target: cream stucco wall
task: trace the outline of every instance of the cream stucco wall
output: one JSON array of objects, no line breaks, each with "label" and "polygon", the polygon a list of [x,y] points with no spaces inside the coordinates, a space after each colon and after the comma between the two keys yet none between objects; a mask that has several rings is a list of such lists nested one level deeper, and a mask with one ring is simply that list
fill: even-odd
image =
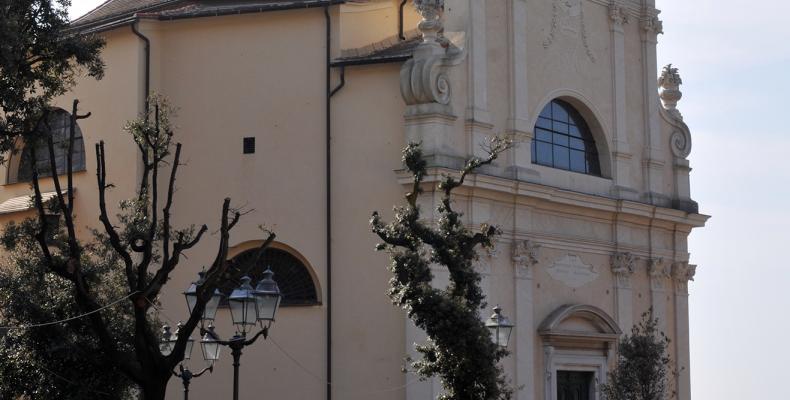
[{"label": "cream stucco wall", "polygon": [[[685,282],[663,275],[651,281],[650,260],[663,259],[668,267],[688,261],[687,237],[692,228],[703,225],[707,217],[670,207],[668,200],[688,200],[688,156],[673,150],[670,139],[689,128],[660,109],[653,81],[638,3],[624,2],[630,20],[619,29],[610,18],[609,2],[581,0],[583,13],[567,20],[555,15],[554,2],[541,0],[448,0],[444,20],[448,36],[463,31],[457,55],[447,56],[441,67],[453,90],[440,122],[403,117],[412,111],[400,95],[401,63],[346,67],[346,86],[332,98],[332,188],[333,396],[338,399],[428,399],[437,389],[433,382],[420,383],[400,372],[404,357],[420,335],[385,296],[389,274],[385,255],[376,253],[367,221],[373,209],[387,213],[403,196],[400,149],[414,134],[438,144],[432,160],[440,174],[477,150],[477,140],[486,134],[510,133],[524,142],[460,190],[456,205],[464,210],[470,226],[491,221],[505,231],[493,254],[482,254],[479,263],[490,304],[501,304],[517,324],[509,357],[502,362],[515,385],[526,385],[516,396],[521,400],[546,398],[546,343],[535,330],[556,309],[568,303],[595,306],[616,320],[624,332],[651,306],[662,309],[664,331],[674,340],[673,356],[681,367],[687,367],[688,342]],[[176,137],[184,146],[173,218],[176,226],[207,223],[215,231],[224,197],[254,213],[246,214],[231,236],[234,255],[261,238],[260,223],[277,231],[279,245],[294,249],[309,265],[320,289],[321,306],[282,308],[270,340],[246,349],[242,361],[242,398],[252,398],[258,389],[283,399],[325,399],[327,311],[325,137],[325,22],[322,8],[170,21],[141,20],[140,31],[151,39],[151,87],[178,107]],[[136,147],[119,129],[141,111],[143,95],[143,45],[127,26],[105,33],[107,73],[103,81],[84,80],[57,104],[68,104],[75,96],[93,117],[80,123],[86,144],[87,170],[76,175],[79,226],[92,226],[97,223],[93,147],[98,140],[106,141],[113,203],[132,195],[137,175]],[[604,165],[602,178],[532,165],[528,140],[539,111],[554,98],[564,98],[576,106],[592,127]],[[333,55],[347,48],[362,47],[396,35],[398,0],[345,5],[332,11]],[[217,237],[209,234],[176,271],[162,298],[166,321],[186,318],[182,292],[214,255]],[[193,381],[193,398],[221,398],[230,392],[232,367],[226,351],[212,375]],[[551,274],[555,264],[572,255],[593,271],[594,278],[579,287]],[[612,271],[614,254],[628,253],[635,257],[632,273],[620,279]],[[536,246],[535,264],[513,260],[514,247],[526,241]],[[2,199],[29,193],[26,183],[0,187]],[[422,200],[428,219],[435,200],[431,181]],[[256,154],[242,155],[243,137],[256,137]],[[231,335],[227,312],[222,312],[216,324],[221,335]],[[414,29],[419,15],[408,5],[405,29]],[[168,398],[180,398],[180,382],[173,380]],[[680,399],[687,400],[688,381],[683,382]],[[21,218],[21,214],[0,216],[1,222]]]}]

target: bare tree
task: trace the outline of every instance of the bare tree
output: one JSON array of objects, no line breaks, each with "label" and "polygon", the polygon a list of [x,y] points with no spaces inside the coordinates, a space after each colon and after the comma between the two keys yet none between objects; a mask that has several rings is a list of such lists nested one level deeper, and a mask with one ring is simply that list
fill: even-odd
[{"label": "bare tree", "polygon": [[[115,186],[108,181],[107,153],[103,142],[96,143],[95,149],[99,207],[98,213],[101,227],[94,232],[94,245],[105,245],[118,261],[130,295],[130,343],[123,347],[109,325],[106,311],[92,313],[87,316],[90,331],[96,338],[101,348],[120,371],[139,387],[146,400],[163,400],[173,370],[182,360],[188,338],[200,323],[206,304],[216,289],[233,277],[227,261],[230,234],[243,214],[231,206],[231,200],[226,198],[221,207],[218,224],[219,241],[215,257],[204,264],[209,266],[197,291],[197,302],[183,328],[179,330],[177,340],[169,355],[161,354],[158,328],[149,317],[158,297],[186,252],[198,244],[208,230],[207,225],[177,229],[171,223],[178,169],[181,165],[181,143],[173,143],[173,133],[170,122],[172,108],[160,97],[152,96],[148,114],[127,124],[125,130],[131,134],[139,149],[143,170],[136,197],[124,202],[115,222],[109,215],[106,192]],[[47,241],[53,228],[47,218],[47,206],[42,196],[41,177],[33,155],[31,163],[35,207],[38,214],[38,223],[34,233],[46,270],[71,284],[73,300],[81,313],[90,313],[104,306],[97,300],[97,283],[86,278],[85,265],[95,262],[78,236],[75,225],[72,159],[77,121],[91,116],[79,114],[78,101],[73,102],[64,181],[58,176],[52,135],[46,133],[47,113],[40,118],[34,134],[25,139],[33,150],[35,141],[45,141],[49,154],[51,177],[57,196],[54,204],[64,223],[64,246],[54,247]],[[258,255],[249,265],[241,267],[242,272],[250,267],[275,238],[275,234],[267,231],[263,244],[258,249]],[[160,182],[167,180],[166,187],[160,187]]]}]

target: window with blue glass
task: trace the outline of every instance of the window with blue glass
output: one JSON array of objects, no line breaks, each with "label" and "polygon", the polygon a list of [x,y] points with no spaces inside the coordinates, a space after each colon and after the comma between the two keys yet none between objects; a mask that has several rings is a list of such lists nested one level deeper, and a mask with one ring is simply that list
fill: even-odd
[{"label": "window with blue glass", "polygon": [[595,141],[587,124],[578,111],[570,104],[561,100],[553,100],[541,112],[535,127],[535,135],[531,147],[533,163],[555,168],[597,176],[601,175],[599,159]]}]

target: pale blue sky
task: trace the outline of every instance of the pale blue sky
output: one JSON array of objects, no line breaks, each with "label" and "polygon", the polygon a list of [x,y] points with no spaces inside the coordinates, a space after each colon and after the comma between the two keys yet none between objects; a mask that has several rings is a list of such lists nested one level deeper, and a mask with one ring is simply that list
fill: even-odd
[{"label": "pale blue sky", "polygon": [[[692,131],[692,195],[700,204],[701,212],[713,216],[706,227],[695,231],[690,239],[691,262],[699,265],[697,280],[690,285],[692,397],[697,400],[787,399],[787,390],[780,384],[790,378],[786,363],[790,356],[784,333],[790,328],[790,255],[785,251],[790,242],[790,133],[783,118],[790,115],[783,98],[790,90],[790,3],[786,0],[657,0],[666,33],[659,37],[659,65],[673,63],[682,74],[684,97],[678,105]],[[73,0],[72,17],[78,16],[100,4],[103,0]]]}]

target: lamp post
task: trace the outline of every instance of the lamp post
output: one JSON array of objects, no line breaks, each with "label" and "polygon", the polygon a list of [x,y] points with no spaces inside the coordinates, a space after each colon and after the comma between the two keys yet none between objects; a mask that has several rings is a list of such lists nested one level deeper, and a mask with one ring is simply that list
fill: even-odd
[{"label": "lamp post", "polygon": [[[192,379],[200,376],[208,371],[213,373],[213,360],[211,364],[197,373],[194,373],[182,364],[179,364],[179,371],[181,372],[172,371],[173,375],[182,379],[184,400],[189,400],[189,387]],[[162,338],[160,345],[160,351],[166,356],[172,353],[177,339],[178,333],[182,327],[182,323],[178,322],[176,333],[171,333],[171,328],[167,325],[163,326]],[[190,360],[194,343],[194,339],[190,337],[187,341],[184,354],[184,360]]]},{"label": "lamp post", "polygon": [[511,334],[514,326],[507,317],[502,315],[502,310],[498,305],[493,309],[494,313],[486,322],[485,325],[491,331],[492,338],[497,345],[503,347],[507,347],[509,340]]},{"label": "lamp post", "polygon": [[[232,320],[237,330],[235,335],[228,340],[222,340],[216,333],[212,322],[216,314],[216,310],[219,304],[219,292],[215,293],[211,300],[207,303],[203,320],[211,322],[207,329],[201,328],[201,347],[204,359],[212,363],[219,358],[220,346],[230,347],[233,358],[234,375],[233,386],[233,400],[239,400],[239,374],[240,360],[243,348],[253,344],[262,336],[266,338],[279,306],[282,295],[273,277],[274,274],[269,267],[263,274],[263,278],[254,289],[250,278],[246,276],[241,279],[241,285],[235,289],[228,298]],[[203,276],[184,293],[190,312],[195,305],[197,288],[202,282]],[[261,329],[254,335],[249,338],[247,334],[253,330],[256,325],[260,325]]]}]

